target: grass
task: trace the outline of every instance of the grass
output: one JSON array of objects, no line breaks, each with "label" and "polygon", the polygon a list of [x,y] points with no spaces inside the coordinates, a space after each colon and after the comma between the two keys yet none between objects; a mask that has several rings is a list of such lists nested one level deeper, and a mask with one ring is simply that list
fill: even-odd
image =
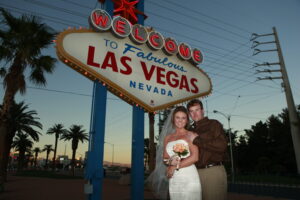
[{"label": "grass", "polygon": [[14,175],[17,176],[34,177],[46,178],[61,179],[83,179],[82,177],[69,175],[58,174],[52,171],[33,170],[27,170],[25,171],[18,172]]}]

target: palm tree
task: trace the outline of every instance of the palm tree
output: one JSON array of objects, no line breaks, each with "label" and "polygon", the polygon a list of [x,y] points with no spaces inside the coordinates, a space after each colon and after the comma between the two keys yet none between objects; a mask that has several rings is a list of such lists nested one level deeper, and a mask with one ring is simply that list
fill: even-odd
[{"label": "palm tree", "polygon": [[72,141],[72,159],[71,163],[72,165],[72,169],[73,177],[75,174],[74,168],[75,166],[75,161],[76,149],[77,151],[79,141],[81,141],[83,143],[88,140],[88,134],[85,132],[87,131],[81,128],[84,126],[80,125],[72,125],[67,132],[63,135],[62,135],[61,139],[65,140],[66,141]]},{"label": "palm tree", "polygon": [[55,150],[52,148],[52,145],[44,145],[44,147],[42,151],[46,151],[46,159],[45,168],[48,168],[48,162],[49,154],[52,153],[50,152]]},{"label": "palm tree", "polygon": [[54,148],[53,163],[52,168],[53,166],[53,170],[55,169],[56,159],[57,146],[59,137],[65,133],[66,133],[67,130],[66,130],[62,124],[57,124],[53,125],[53,127],[49,128],[47,132],[47,134],[51,135],[54,134],[55,134],[55,144]]},{"label": "palm tree", "polygon": [[39,147],[35,147],[33,150],[34,154],[35,152],[34,161],[34,165],[35,169],[37,165],[37,161],[38,155],[41,151],[42,152],[40,148]]},{"label": "palm tree", "polygon": [[1,7],[0,11],[1,15],[0,40],[0,61],[3,61],[9,64],[2,67],[0,67],[1,76],[4,77],[3,84],[5,91],[3,98],[2,108],[0,110],[0,186],[4,184],[4,177],[5,165],[3,161],[3,157],[7,156],[5,153],[8,138],[13,138],[10,124],[11,118],[11,112],[13,105],[15,95],[19,92],[24,95],[26,89],[26,83],[24,73],[29,66],[31,69],[29,73],[29,80],[35,84],[40,85],[44,85],[47,83],[43,72],[52,73],[56,59],[49,56],[42,55],[42,50],[48,47],[52,42],[56,34],[48,25],[41,23],[36,16],[23,15],[19,18],[15,17]]},{"label": "palm tree", "polygon": [[[11,116],[10,125],[8,125],[12,128],[10,130],[11,132],[7,138],[6,143],[3,159],[4,160],[0,160],[0,162],[3,162],[5,172],[2,172],[3,176],[5,181],[6,179],[7,166],[8,162],[9,154],[15,134],[18,133],[26,134],[31,137],[33,141],[38,142],[39,138],[40,132],[34,129],[35,128],[42,129],[42,124],[36,120],[40,119],[39,118],[34,116],[38,113],[34,110],[29,110],[28,112],[28,105],[26,105],[23,101],[19,103],[13,103],[13,106],[11,110]],[[1,104],[0,106],[0,110],[2,108]]]},{"label": "palm tree", "polygon": [[29,139],[27,134],[19,133],[18,133],[12,144],[12,148],[13,146],[18,152],[19,150],[18,166],[18,170],[22,170],[24,166],[25,162],[25,153],[31,150],[33,143],[34,142]]}]

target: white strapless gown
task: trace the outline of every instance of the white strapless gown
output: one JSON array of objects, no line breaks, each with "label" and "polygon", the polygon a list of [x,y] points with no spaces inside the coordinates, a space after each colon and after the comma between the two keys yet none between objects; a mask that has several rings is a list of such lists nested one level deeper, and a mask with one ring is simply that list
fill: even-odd
[{"label": "white strapless gown", "polygon": [[[175,170],[174,174],[171,179],[170,177],[169,183],[169,187],[170,199],[173,200],[201,200],[201,185],[199,176],[196,168],[194,164],[184,168],[180,168],[179,171]],[[178,140],[167,143],[166,148],[167,153],[170,157],[176,154],[173,151],[173,146],[178,143],[182,143],[188,147],[188,143],[184,140],[180,139],[181,140]],[[185,157],[189,157],[189,153],[185,156]]]}]

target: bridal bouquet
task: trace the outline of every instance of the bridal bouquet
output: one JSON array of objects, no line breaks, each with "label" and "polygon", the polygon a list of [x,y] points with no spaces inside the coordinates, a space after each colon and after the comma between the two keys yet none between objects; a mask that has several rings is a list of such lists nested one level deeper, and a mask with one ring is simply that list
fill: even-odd
[{"label": "bridal bouquet", "polygon": [[189,153],[188,146],[185,145],[181,143],[176,143],[173,147],[173,152],[177,155],[175,156],[180,158],[179,159],[176,166],[176,170],[178,171],[179,169],[180,161],[181,159],[186,157]]},{"label": "bridal bouquet", "polygon": [[181,143],[176,143],[173,147],[173,151],[175,154],[179,156],[179,158],[184,158],[184,156],[188,155],[189,151],[188,148],[189,147]]}]

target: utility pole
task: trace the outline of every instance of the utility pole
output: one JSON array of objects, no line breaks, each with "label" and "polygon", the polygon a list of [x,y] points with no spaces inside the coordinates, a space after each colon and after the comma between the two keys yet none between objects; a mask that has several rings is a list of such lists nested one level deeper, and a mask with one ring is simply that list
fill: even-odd
[{"label": "utility pole", "polygon": [[215,110],[213,110],[213,113],[218,113],[225,117],[226,118],[228,122],[229,138],[230,146],[229,144],[230,149],[231,165],[231,180],[233,184],[235,181],[235,176],[234,165],[233,150],[232,135],[230,123],[231,115],[228,115],[219,111]]},{"label": "utility pole", "polygon": [[66,155],[66,145],[65,143],[64,155]]},{"label": "utility pole", "polygon": [[[251,39],[253,42],[252,48],[255,48],[254,50],[253,55],[256,55],[262,52],[266,52],[277,51],[279,59],[279,62],[275,63],[270,63],[266,62],[262,64],[255,64],[254,67],[267,66],[279,65],[281,69],[269,70],[257,70],[256,73],[262,73],[269,72],[267,73],[277,72],[281,72],[281,76],[277,77],[272,77],[270,76],[262,78],[258,78],[258,80],[265,80],[282,79],[283,81],[282,85],[284,89],[286,97],[287,104],[290,124],[291,132],[293,143],[296,160],[298,174],[300,174],[300,125],[299,120],[296,109],[287,73],[279,40],[276,29],[277,28],[273,27],[273,33],[260,35],[253,33]],[[274,42],[276,45],[276,49],[266,50],[261,50],[256,48],[258,46],[262,44],[269,44]],[[261,42],[255,41],[258,37],[270,36],[273,35],[276,41],[265,42]]]},{"label": "utility pole", "polygon": [[111,166],[113,166],[114,162],[114,144],[104,141],[104,143],[108,144],[112,146],[112,157]]}]

